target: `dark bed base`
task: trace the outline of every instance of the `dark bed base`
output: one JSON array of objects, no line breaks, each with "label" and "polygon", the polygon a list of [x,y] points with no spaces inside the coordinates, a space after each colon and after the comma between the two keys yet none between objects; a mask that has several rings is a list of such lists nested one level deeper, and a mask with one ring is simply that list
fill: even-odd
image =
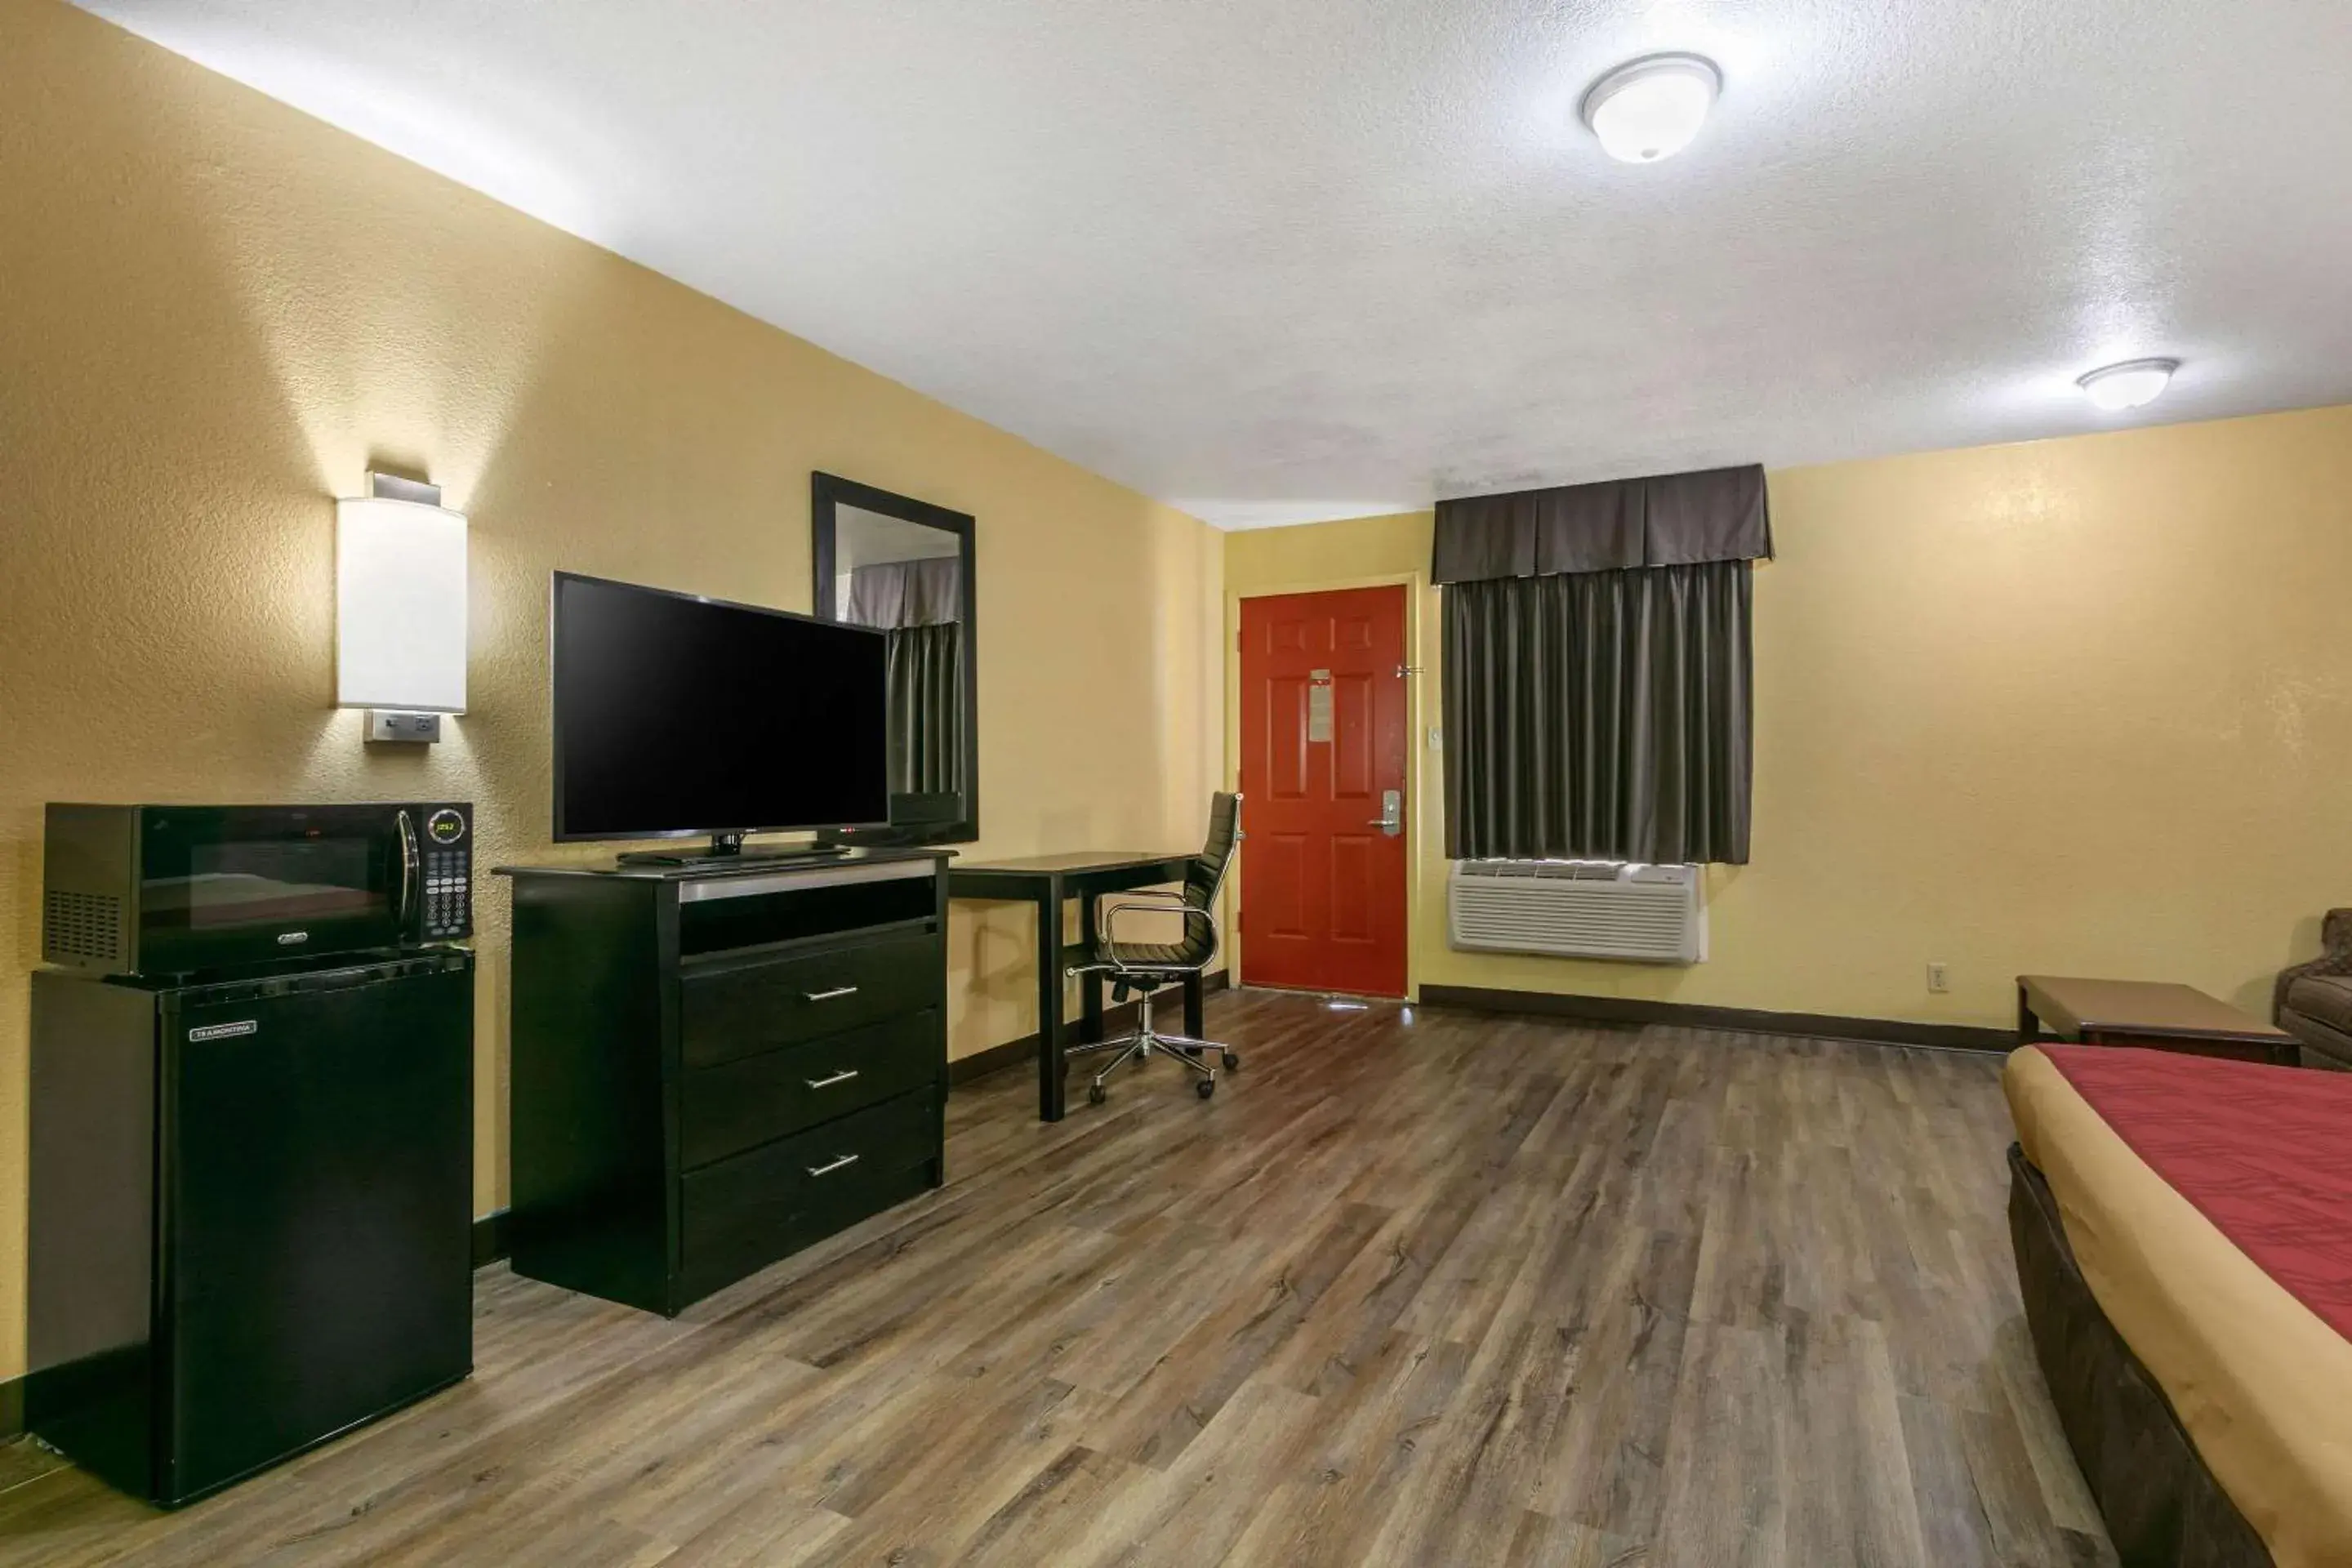
[{"label": "dark bed base", "polygon": [[2013,1144],[2009,1152],[2011,1179],[2009,1217],[2023,1303],[2037,1356],[2064,1432],[2104,1517],[2124,1568],[2272,1568],[2266,1547],[2207,1469],[2159,1388],[2099,1308],[2076,1266],[2047,1184]]}]

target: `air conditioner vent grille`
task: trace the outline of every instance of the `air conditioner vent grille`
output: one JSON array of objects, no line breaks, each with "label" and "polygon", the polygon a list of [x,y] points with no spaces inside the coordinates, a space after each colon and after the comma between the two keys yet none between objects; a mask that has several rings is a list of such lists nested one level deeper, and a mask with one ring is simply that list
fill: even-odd
[{"label": "air conditioner vent grille", "polygon": [[78,960],[99,963],[113,963],[121,958],[121,900],[112,896],[51,889],[46,893],[44,910],[44,955],[54,961]]},{"label": "air conditioner vent grille", "polygon": [[1637,865],[1588,861],[1474,861],[1456,864],[1451,878],[1449,905],[1451,944],[1459,949],[1689,963],[1706,958],[1706,933],[1701,876],[1696,867]]}]

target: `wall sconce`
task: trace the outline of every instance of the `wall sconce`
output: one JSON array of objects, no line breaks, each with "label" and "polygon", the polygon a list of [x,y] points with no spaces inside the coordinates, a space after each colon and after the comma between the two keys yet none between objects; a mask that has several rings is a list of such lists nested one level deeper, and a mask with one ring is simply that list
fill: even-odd
[{"label": "wall sconce", "polygon": [[338,706],[368,709],[367,740],[433,742],[439,739],[441,714],[464,712],[467,701],[467,518],[439,506],[440,490],[432,485],[371,471],[366,496],[337,501]]}]

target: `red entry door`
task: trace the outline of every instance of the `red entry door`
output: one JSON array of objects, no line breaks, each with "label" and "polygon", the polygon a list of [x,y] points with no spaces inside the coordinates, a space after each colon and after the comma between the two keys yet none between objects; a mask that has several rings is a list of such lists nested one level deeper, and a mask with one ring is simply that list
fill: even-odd
[{"label": "red entry door", "polygon": [[1402,996],[1406,984],[1406,800],[1405,588],[1393,586],[1243,599],[1241,605],[1241,778],[1246,840],[1241,871],[1241,963],[1247,984],[1388,996]]}]

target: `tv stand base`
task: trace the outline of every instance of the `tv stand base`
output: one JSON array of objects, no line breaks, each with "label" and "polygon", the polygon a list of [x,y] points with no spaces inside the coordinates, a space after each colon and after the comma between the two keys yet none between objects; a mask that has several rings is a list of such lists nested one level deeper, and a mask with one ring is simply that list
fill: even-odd
[{"label": "tv stand base", "polygon": [[717,871],[842,859],[850,852],[841,846],[807,846],[782,848],[744,848],[745,836],[739,833],[713,834],[709,848],[698,854],[665,851],[636,851],[616,856],[617,864],[672,867]]}]

